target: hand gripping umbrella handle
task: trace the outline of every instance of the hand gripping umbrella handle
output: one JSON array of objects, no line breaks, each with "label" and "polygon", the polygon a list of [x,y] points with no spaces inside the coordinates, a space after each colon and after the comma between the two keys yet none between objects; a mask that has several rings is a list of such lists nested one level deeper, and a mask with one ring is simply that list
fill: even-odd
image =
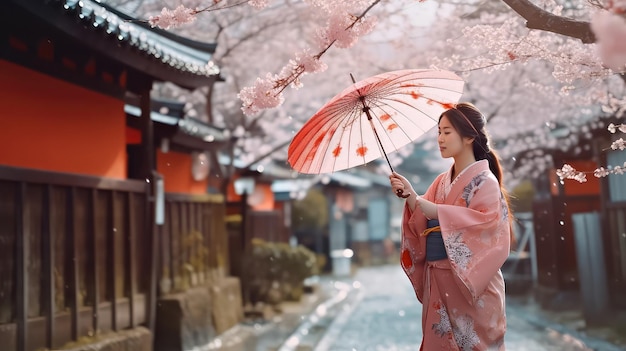
[{"label": "hand gripping umbrella handle", "polygon": [[402,189],[398,189],[396,192],[396,195],[400,198],[408,198],[410,195],[410,193],[406,194],[404,194]]}]

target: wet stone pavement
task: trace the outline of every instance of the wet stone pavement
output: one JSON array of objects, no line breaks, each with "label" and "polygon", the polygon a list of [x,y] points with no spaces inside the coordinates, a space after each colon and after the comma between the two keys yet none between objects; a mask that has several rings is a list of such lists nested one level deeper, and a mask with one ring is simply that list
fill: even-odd
[{"label": "wet stone pavement", "polygon": [[[400,351],[417,350],[421,337],[421,306],[417,300],[410,284],[399,266],[382,266],[384,267],[364,268],[359,270],[355,278],[361,284],[359,297],[360,301],[341,325],[334,325],[341,330],[336,337],[317,347],[315,351],[353,351]],[[529,321],[523,307],[508,305],[507,310],[508,325],[505,341],[507,349],[512,351],[561,350],[573,351],[584,350],[619,350],[619,348],[608,345],[592,348],[584,340],[560,330],[557,325],[538,325]]]},{"label": "wet stone pavement", "polygon": [[[324,276],[319,283],[322,294],[318,294],[319,303],[311,303],[308,312],[294,308],[272,323],[257,326],[257,332],[245,337],[245,328],[232,331],[234,335],[240,335],[243,341],[228,347],[225,343],[214,349],[233,351],[369,351],[399,351],[418,350],[421,337],[421,307],[408,280],[398,265],[360,268],[354,277],[336,280]],[[591,338],[552,322],[545,320],[520,304],[507,302],[507,320],[506,349],[510,351],[589,351],[618,351],[626,348],[613,345],[603,340]],[[264,333],[261,328],[268,328]]]}]

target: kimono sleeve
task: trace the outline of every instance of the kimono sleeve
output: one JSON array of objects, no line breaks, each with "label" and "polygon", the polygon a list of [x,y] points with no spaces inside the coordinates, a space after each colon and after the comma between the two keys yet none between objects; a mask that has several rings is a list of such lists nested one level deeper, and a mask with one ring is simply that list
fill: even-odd
[{"label": "kimono sleeve", "polygon": [[485,290],[493,278],[498,272],[508,256],[510,249],[510,239],[508,211],[498,183],[495,177],[484,177],[479,182],[473,181],[467,185],[455,205],[443,204],[438,205],[438,215],[445,246],[456,281],[460,289],[470,304],[474,304]]},{"label": "kimono sleeve", "polygon": [[[422,302],[424,290],[424,280],[426,256],[426,238],[420,235],[425,230],[427,219],[420,210],[410,210],[408,204],[405,204],[403,213],[402,232],[401,265],[407,275],[413,286],[419,301]],[[439,177],[436,179],[423,196],[423,197],[433,201]]]}]

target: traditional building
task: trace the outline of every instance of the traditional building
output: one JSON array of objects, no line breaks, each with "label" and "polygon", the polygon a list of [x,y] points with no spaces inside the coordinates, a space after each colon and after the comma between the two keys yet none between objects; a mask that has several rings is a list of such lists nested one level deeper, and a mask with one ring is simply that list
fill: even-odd
[{"label": "traditional building", "polygon": [[[228,269],[223,197],[208,194],[207,162],[202,153],[220,147],[223,137],[220,130],[184,116],[180,105],[155,100],[151,95],[154,83],[169,82],[190,90],[210,85],[219,79],[219,68],[210,61],[216,45],[195,42],[149,26],[94,0],[7,0],[0,5],[0,101],[2,105],[0,136],[0,279],[0,340],[3,350],[55,349],[86,337],[114,333],[133,340],[141,348],[151,347],[154,330],[176,330],[179,336],[184,334],[185,310],[178,317],[178,325],[160,323],[166,311],[157,310],[157,298],[167,307],[167,296],[204,285],[196,294],[202,300],[208,293],[207,284],[217,284]],[[205,312],[191,326],[205,333],[200,337],[181,337],[170,341],[169,351],[205,343],[213,331],[228,327],[212,325],[213,305],[205,303]],[[169,299],[179,304],[183,297]],[[223,305],[218,295],[213,302]]]},{"label": "traditional building", "polygon": [[[547,123],[545,133],[535,133],[518,139],[518,145],[508,145],[513,149],[521,150],[515,155],[515,164],[511,165],[514,172],[533,175],[535,194],[533,205],[533,218],[538,272],[537,295],[544,307],[554,309],[583,307],[590,323],[596,322],[597,314],[611,308],[625,309],[623,292],[626,288],[626,226],[626,177],[622,175],[610,175],[604,178],[598,178],[589,173],[584,183],[569,179],[560,182],[555,171],[568,163],[577,170],[591,172],[602,166],[623,166],[626,161],[626,152],[610,149],[611,142],[619,137],[606,129],[610,123],[624,123],[613,115],[582,118],[578,123],[558,124]],[[609,319],[603,317],[605,324]],[[538,148],[531,145],[543,145]]]}]

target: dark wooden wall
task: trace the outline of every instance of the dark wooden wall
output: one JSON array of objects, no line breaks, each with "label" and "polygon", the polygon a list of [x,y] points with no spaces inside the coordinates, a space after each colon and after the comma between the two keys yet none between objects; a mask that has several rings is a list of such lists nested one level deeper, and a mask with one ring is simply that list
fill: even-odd
[{"label": "dark wooden wall", "polygon": [[154,316],[154,296],[183,291],[193,286],[210,283],[212,279],[229,275],[229,254],[225,220],[225,204],[222,195],[165,194],[165,221],[163,225],[154,225],[154,201],[151,197],[150,182],[135,180],[117,180],[4,166],[0,166],[0,345],[2,350],[29,351],[58,348],[70,342],[109,331],[117,331],[141,325],[150,328]]},{"label": "dark wooden wall", "polygon": [[626,308],[626,301],[624,300],[626,289],[626,202],[614,202],[606,205],[606,219],[603,226],[604,232],[602,236],[603,242],[606,243],[604,249],[607,254],[606,260],[607,274],[610,297],[613,304],[622,308]]},{"label": "dark wooden wall", "polygon": [[578,213],[600,211],[600,196],[582,196],[556,196],[533,201],[533,218],[536,241],[538,272],[538,282],[540,286],[558,291],[579,289],[579,281],[572,214]]},{"label": "dark wooden wall", "polygon": [[147,297],[149,286],[149,240],[150,230],[146,230],[147,182],[131,180],[116,180],[0,166],[0,342],[5,350],[35,350],[39,348],[55,348],[82,337],[113,330],[120,330],[145,323],[147,316]]}]

